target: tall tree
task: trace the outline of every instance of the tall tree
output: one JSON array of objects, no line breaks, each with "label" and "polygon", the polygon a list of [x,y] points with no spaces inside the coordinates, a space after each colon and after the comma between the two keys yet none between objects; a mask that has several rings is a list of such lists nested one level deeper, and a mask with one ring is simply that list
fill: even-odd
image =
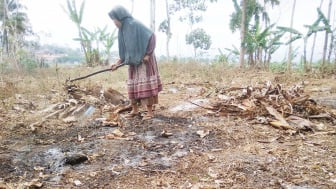
[{"label": "tall tree", "polygon": [[156,29],[155,24],[155,11],[156,7],[155,0],[150,0],[150,27],[153,32],[155,32],[155,27]]},{"label": "tall tree", "polygon": [[187,44],[192,45],[193,45],[194,49],[194,56],[196,59],[197,53],[197,49],[199,49],[208,50],[210,47],[212,42],[211,41],[211,37],[207,34],[206,34],[205,30],[201,28],[197,28],[186,35],[186,40]]},{"label": "tall tree", "polygon": [[170,54],[169,49],[170,40],[172,35],[171,30],[171,13],[168,11],[170,11],[169,6],[168,0],[165,0],[166,14],[166,19],[160,23],[159,27],[159,31],[165,33],[166,35],[166,53],[167,59],[169,62],[170,58]]},{"label": "tall tree", "polygon": [[244,60],[245,52],[245,40],[247,24],[246,20],[246,16],[247,8],[246,9],[247,4],[247,0],[242,0],[241,20],[240,35],[240,41],[241,39],[240,46],[240,53],[239,62],[240,68],[243,68],[245,64]]},{"label": "tall tree", "polygon": [[[324,44],[323,51],[322,66],[322,71],[325,71],[326,64],[325,59],[326,59],[327,49],[328,43],[329,33],[331,33],[331,31],[329,30],[325,30],[325,35]],[[328,11],[327,23],[329,26],[330,28],[330,18],[331,14],[332,0],[329,0]]]},{"label": "tall tree", "polygon": [[[290,72],[291,72],[292,66],[292,43],[290,43],[289,46],[288,50],[287,65],[287,71]],[[290,28],[293,28],[294,15],[295,11],[296,4],[296,0],[294,0],[292,6],[292,11],[291,15]],[[288,34],[290,35],[290,38],[292,38],[292,33]]]},{"label": "tall tree", "polygon": [[182,13],[179,18],[180,22],[185,22],[190,26],[190,30],[192,30],[193,25],[200,22],[203,18],[201,12],[205,12],[207,9],[207,3],[210,2],[210,3],[217,2],[217,0],[173,0],[173,2],[171,5],[170,9],[171,9],[170,13],[173,14],[178,13],[176,12]]},{"label": "tall tree", "polygon": [[177,16],[180,21],[188,24],[191,32],[194,25],[202,20],[202,17],[201,12],[203,12],[207,10],[207,3],[213,3],[218,1],[216,0],[166,0],[166,11],[167,17],[160,23],[159,28],[159,32],[165,32],[167,41],[166,45],[166,49],[168,60],[169,58],[169,43],[172,35],[171,30],[171,20],[173,16]]}]

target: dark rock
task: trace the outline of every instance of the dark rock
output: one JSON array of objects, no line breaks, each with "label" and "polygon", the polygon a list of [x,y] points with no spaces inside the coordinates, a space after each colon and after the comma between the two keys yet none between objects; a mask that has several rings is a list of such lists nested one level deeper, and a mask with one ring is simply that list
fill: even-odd
[{"label": "dark rock", "polygon": [[73,154],[66,156],[64,159],[64,164],[67,165],[74,165],[82,163],[88,160],[88,157],[86,155],[80,154]]}]

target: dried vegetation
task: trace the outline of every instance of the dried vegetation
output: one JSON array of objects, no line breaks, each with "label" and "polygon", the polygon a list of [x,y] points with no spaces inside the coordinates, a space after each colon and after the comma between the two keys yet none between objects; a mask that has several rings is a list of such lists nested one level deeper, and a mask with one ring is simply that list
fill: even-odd
[{"label": "dried vegetation", "polygon": [[255,71],[240,70],[218,66],[210,66],[193,63],[180,64],[176,63],[162,63],[160,67],[165,90],[160,94],[160,104],[155,108],[156,117],[150,121],[141,121],[141,115],[130,120],[124,118],[125,112],[129,110],[124,83],[126,79],[126,69],[122,68],[116,72],[97,75],[84,80],[69,83],[64,81],[93,72],[100,68],[63,68],[56,70],[42,70],[33,75],[14,77],[10,75],[1,76],[0,85],[0,188],[69,188],[73,187],[88,188],[219,188],[333,188],[336,183],[336,115],[335,111],[336,89],[335,76],[330,75],[320,78],[295,74],[289,75]]}]

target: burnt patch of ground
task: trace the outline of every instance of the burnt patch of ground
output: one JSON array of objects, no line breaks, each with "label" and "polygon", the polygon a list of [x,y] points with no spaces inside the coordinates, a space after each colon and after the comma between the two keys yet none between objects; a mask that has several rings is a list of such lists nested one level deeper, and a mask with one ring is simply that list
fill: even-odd
[{"label": "burnt patch of ground", "polygon": [[[8,160],[5,165],[8,171],[3,171],[3,177],[5,182],[13,182],[24,174],[27,180],[33,180],[39,174],[44,175],[41,181],[46,183],[49,187],[55,187],[61,183],[68,183],[73,186],[72,180],[66,175],[78,175],[77,171],[81,170],[80,176],[86,175],[89,179],[93,174],[97,180],[105,176],[108,171],[113,177],[118,178],[124,175],[128,175],[130,171],[138,170],[145,173],[168,172],[175,172],[174,170],[179,161],[191,153],[207,151],[219,145],[216,139],[215,133],[211,132],[203,138],[197,135],[196,132],[206,127],[199,125],[195,119],[172,116],[165,116],[164,114],[158,113],[154,119],[149,121],[142,121],[141,117],[130,120],[124,119],[122,128],[112,127],[104,127],[96,125],[94,121],[86,123],[85,125],[69,125],[61,129],[56,129],[50,125],[58,125],[57,121],[45,124],[42,129],[31,131],[28,129],[19,136],[10,139],[11,143],[4,142],[0,145],[4,148],[8,157],[12,157],[13,161]],[[88,161],[78,165],[70,166],[65,164],[65,159],[68,155],[77,153],[84,154],[88,156]],[[125,139],[114,140],[106,139],[106,135],[114,130],[119,130],[129,137]],[[81,183],[86,186],[90,186],[90,182],[81,179]],[[106,184],[110,184],[110,180],[106,180]],[[105,184],[100,179],[99,184]],[[98,176],[103,173],[104,176]]]}]

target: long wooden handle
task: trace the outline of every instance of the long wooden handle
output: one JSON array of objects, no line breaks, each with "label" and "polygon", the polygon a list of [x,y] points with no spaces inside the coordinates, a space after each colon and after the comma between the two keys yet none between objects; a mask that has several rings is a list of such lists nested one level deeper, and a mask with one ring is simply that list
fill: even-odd
[{"label": "long wooden handle", "polygon": [[[90,77],[94,75],[108,71],[111,71],[112,69],[113,68],[109,68],[107,69],[101,70],[87,75],[85,76],[80,77],[70,80],[70,82],[71,82],[84,79]],[[121,64],[116,67],[118,68],[124,65],[125,64]]]}]

